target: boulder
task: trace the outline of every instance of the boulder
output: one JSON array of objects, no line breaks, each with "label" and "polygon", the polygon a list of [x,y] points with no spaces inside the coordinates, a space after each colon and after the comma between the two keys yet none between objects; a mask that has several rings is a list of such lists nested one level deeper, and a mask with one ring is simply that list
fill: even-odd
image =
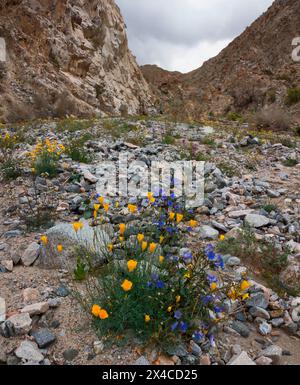
[{"label": "boulder", "polygon": [[28,266],[32,265],[35,262],[39,255],[40,251],[40,246],[38,243],[34,242],[30,244],[23,254],[21,258],[23,265]]},{"label": "boulder", "polygon": [[[78,257],[78,253],[76,249],[80,248],[86,252],[86,254],[93,257],[92,263],[94,267],[102,265],[105,260],[105,256],[102,250],[106,250],[106,246],[110,241],[110,236],[112,233],[112,227],[109,225],[105,225],[94,227],[89,226],[87,222],[83,221],[84,226],[76,233],[72,224],[61,223],[48,230],[46,234],[48,241],[47,245],[42,246],[40,256],[36,264],[38,267],[51,269],[58,268],[72,270],[74,269]],[[57,247],[60,243],[63,247],[62,253],[57,251]]]},{"label": "boulder", "polygon": [[29,341],[23,341],[17,349],[16,348],[15,354],[17,357],[27,361],[31,363],[37,363],[41,362],[44,358],[44,357],[39,350],[37,344],[33,342]]},{"label": "boulder", "polygon": [[27,313],[20,313],[22,314],[17,314],[8,318],[7,322],[10,322],[13,326],[15,333],[15,334],[19,335],[28,334],[31,329],[32,321],[29,314]]},{"label": "boulder", "polygon": [[270,219],[262,215],[254,214],[248,214],[245,219],[245,224],[251,227],[258,228],[266,226],[270,223]]}]

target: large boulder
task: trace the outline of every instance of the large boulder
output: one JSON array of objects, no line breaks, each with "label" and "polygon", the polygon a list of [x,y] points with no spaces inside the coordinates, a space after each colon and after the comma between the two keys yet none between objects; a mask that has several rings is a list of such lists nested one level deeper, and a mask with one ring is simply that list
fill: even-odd
[{"label": "large boulder", "polygon": [[[41,247],[40,256],[36,264],[38,266],[42,268],[51,269],[57,268],[74,269],[78,256],[87,256],[91,257],[91,262],[94,267],[99,266],[105,262],[105,252],[107,244],[110,243],[110,238],[113,233],[112,226],[107,224],[95,227],[89,226],[87,222],[83,222],[83,228],[76,233],[72,224],[61,223],[48,230],[46,234],[48,241],[47,245]],[[57,249],[57,245],[62,245],[63,249],[60,253]]]}]

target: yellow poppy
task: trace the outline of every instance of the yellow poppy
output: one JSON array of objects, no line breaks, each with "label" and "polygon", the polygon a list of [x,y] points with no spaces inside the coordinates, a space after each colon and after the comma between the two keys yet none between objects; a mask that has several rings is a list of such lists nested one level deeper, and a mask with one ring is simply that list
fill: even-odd
[{"label": "yellow poppy", "polygon": [[113,250],[113,244],[108,244],[107,248],[109,252],[112,252]]},{"label": "yellow poppy", "polygon": [[191,220],[190,223],[190,227],[194,228],[195,227],[197,226],[197,221],[193,220]]},{"label": "yellow poppy", "polygon": [[104,203],[104,196],[103,198],[102,196],[98,198],[99,203],[102,204]]},{"label": "yellow poppy", "polygon": [[212,284],[211,282],[211,290],[214,291],[217,289],[217,283],[213,282]]},{"label": "yellow poppy", "polygon": [[99,210],[101,206],[100,204],[94,204],[94,209],[95,211],[99,211]]},{"label": "yellow poppy", "polygon": [[63,251],[63,247],[60,243],[58,246],[57,244],[57,250],[58,252],[62,252]]},{"label": "yellow poppy", "polygon": [[73,225],[73,227],[76,233],[81,229],[83,228],[83,223],[79,222],[74,222]]},{"label": "yellow poppy", "polygon": [[119,230],[121,235],[124,235],[126,227],[127,226],[123,223],[119,225]]},{"label": "yellow poppy", "polygon": [[150,322],[151,318],[150,315],[146,314],[145,317],[145,321],[146,323]]},{"label": "yellow poppy", "polygon": [[244,291],[248,289],[249,289],[250,285],[248,281],[244,280],[241,284],[240,287],[242,291]]},{"label": "yellow poppy", "polygon": [[169,306],[167,309],[168,312],[170,313],[172,310],[172,306]]},{"label": "yellow poppy", "polygon": [[128,208],[131,213],[134,214],[137,210],[137,206],[130,204],[128,204]]},{"label": "yellow poppy", "polygon": [[126,292],[131,290],[133,285],[134,284],[130,281],[126,279],[125,279],[122,284],[121,287],[122,287],[125,292],[126,290]]},{"label": "yellow poppy", "polygon": [[181,301],[181,297],[182,296],[178,295],[176,297],[176,303],[179,303]]},{"label": "yellow poppy", "polygon": [[107,203],[103,204],[103,207],[106,213],[107,213],[109,209],[109,205],[110,204]]},{"label": "yellow poppy", "polygon": [[99,318],[102,320],[104,320],[108,318],[109,316],[106,310],[105,309],[101,309],[99,313]]},{"label": "yellow poppy", "polygon": [[142,246],[142,251],[145,251],[147,249],[148,243],[149,242],[144,241],[143,243],[142,241],[142,245],[141,248]]},{"label": "yellow poppy", "polygon": [[219,239],[221,240],[219,241],[224,241],[225,239],[225,235],[221,234],[223,235],[220,235]]},{"label": "yellow poppy", "polygon": [[169,215],[169,219],[172,220],[175,218],[175,213],[174,212],[170,212]]},{"label": "yellow poppy", "polygon": [[43,244],[46,245],[47,245],[48,241],[48,239],[46,235],[42,235],[44,236],[40,236],[42,237],[40,238]]},{"label": "yellow poppy", "polygon": [[119,208],[119,202],[116,202],[115,205],[116,208]]},{"label": "yellow poppy", "polygon": [[94,304],[91,311],[94,316],[97,317],[99,316],[101,309],[101,307],[99,305],[95,304]]},{"label": "yellow poppy", "polygon": [[180,223],[182,221],[183,217],[183,215],[178,213],[176,215],[176,219],[177,223]]},{"label": "yellow poppy", "polygon": [[138,242],[141,243],[144,239],[144,235],[140,233],[137,235]]},{"label": "yellow poppy", "polygon": [[128,271],[131,272],[135,270],[137,268],[138,262],[134,260],[131,260],[127,262]]},{"label": "yellow poppy", "polygon": [[152,253],[154,252],[157,246],[157,244],[155,243],[151,243],[149,246],[149,252]]},{"label": "yellow poppy", "polygon": [[164,241],[165,237],[164,236],[160,236],[159,240],[160,244]]},{"label": "yellow poppy", "polygon": [[159,258],[159,262],[162,263],[163,263],[165,258],[163,257],[165,256],[160,256]]},{"label": "yellow poppy", "polygon": [[148,192],[148,194],[147,194],[149,202],[154,203],[155,202],[155,198],[153,197],[153,193],[152,192]]}]

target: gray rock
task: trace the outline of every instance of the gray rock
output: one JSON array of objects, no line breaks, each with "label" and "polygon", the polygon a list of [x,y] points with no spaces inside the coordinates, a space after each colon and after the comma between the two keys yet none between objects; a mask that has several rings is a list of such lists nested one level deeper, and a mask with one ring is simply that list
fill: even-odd
[{"label": "gray rock", "polygon": [[276,345],[270,345],[270,346],[263,350],[259,353],[259,357],[263,357],[262,356],[272,359],[272,362],[276,364],[278,364],[282,355],[283,351],[282,348]]},{"label": "gray rock", "polygon": [[60,285],[56,291],[56,295],[59,297],[66,297],[70,295],[70,290],[64,285]]},{"label": "gray rock", "polygon": [[31,362],[35,362],[37,363],[41,362],[44,358],[44,357],[39,350],[36,343],[29,341],[22,341],[20,345],[16,350],[15,353],[18,358]]},{"label": "gray rock", "polygon": [[275,318],[271,320],[271,323],[273,327],[277,327],[277,328],[284,324],[284,319],[282,318]]},{"label": "gray rock", "polygon": [[15,336],[15,332],[14,325],[8,320],[0,324],[0,334],[6,338],[10,338],[14,336]]},{"label": "gray rock", "polygon": [[256,293],[252,294],[250,298],[246,301],[246,305],[249,307],[259,307],[263,309],[266,309],[268,306],[269,302],[264,293],[258,292],[260,293]]},{"label": "gray rock", "polygon": [[150,365],[150,362],[143,356],[141,356],[141,357],[137,359],[133,365],[145,366]]},{"label": "gray rock", "polygon": [[40,246],[38,243],[34,242],[30,244],[23,254],[21,258],[22,262],[25,266],[29,266],[33,264],[39,256],[40,250]]},{"label": "gray rock", "polygon": [[166,352],[171,356],[175,356],[173,355],[180,357],[184,357],[188,355],[188,353],[184,345],[182,344],[173,344],[166,347]]},{"label": "gray rock", "polygon": [[249,311],[252,316],[255,317],[259,317],[268,320],[270,319],[270,314],[265,309],[255,306],[253,307],[251,307]]},{"label": "gray rock", "polygon": [[270,222],[269,218],[266,217],[261,215],[255,214],[248,214],[245,219],[245,223],[251,227],[258,228],[262,227],[267,226]]},{"label": "gray rock", "polygon": [[[94,227],[90,227],[86,221],[83,221],[84,227],[76,233],[72,224],[62,223],[48,230],[46,234],[48,238],[48,244],[42,248],[38,262],[38,266],[45,268],[66,268],[71,270],[75,267],[77,258],[76,248],[79,247],[87,250],[87,253],[94,256],[92,263],[94,267],[102,265],[105,260],[105,255],[103,254],[103,250],[110,241],[110,235],[112,232],[112,227],[109,225],[105,225]],[[57,244],[63,244],[63,252],[58,252],[56,248]]]},{"label": "gray rock", "polygon": [[0,297],[0,323],[5,321],[6,319],[6,304],[5,299]]},{"label": "gray rock", "polygon": [[8,320],[13,326],[15,333],[15,334],[20,335],[26,334],[30,332],[32,323],[32,321],[29,314],[27,313],[23,313],[21,314],[17,314],[8,318]]},{"label": "gray rock", "polygon": [[47,347],[51,344],[56,340],[56,336],[48,329],[47,328],[43,328],[36,331],[32,332],[32,335],[40,348],[42,349]]},{"label": "gray rock", "polygon": [[267,357],[262,356],[258,358],[255,361],[256,364],[260,366],[264,366],[271,365],[272,363],[272,359]]},{"label": "gray rock", "polygon": [[219,235],[219,231],[209,226],[205,225],[205,226],[200,227],[199,231],[201,239],[211,239],[209,240],[217,239]]},{"label": "gray rock", "polygon": [[241,264],[241,260],[237,257],[233,257],[231,256],[227,259],[226,264],[229,266],[239,266]]},{"label": "gray rock", "polygon": [[261,335],[265,336],[269,335],[272,331],[272,325],[267,323],[266,321],[260,324],[258,328]]},{"label": "gray rock", "polygon": [[250,334],[250,331],[246,324],[245,324],[242,322],[236,320],[232,322],[231,328],[237,332],[242,336],[245,338],[248,338]]},{"label": "gray rock", "polygon": [[46,313],[49,309],[49,305],[48,302],[40,302],[42,303],[37,303],[30,305],[24,307],[21,311],[21,313],[27,313],[31,316],[34,315],[38,315]]},{"label": "gray rock", "polygon": [[199,357],[202,355],[202,350],[200,346],[192,340],[191,339],[190,344],[191,352],[194,356]]},{"label": "gray rock", "polygon": [[229,361],[228,365],[243,366],[254,366],[257,364],[248,356],[247,352],[243,351],[237,356],[235,356]]},{"label": "gray rock", "polygon": [[79,354],[78,350],[74,349],[68,349],[64,351],[63,354],[64,359],[69,362],[73,361],[78,355]]}]

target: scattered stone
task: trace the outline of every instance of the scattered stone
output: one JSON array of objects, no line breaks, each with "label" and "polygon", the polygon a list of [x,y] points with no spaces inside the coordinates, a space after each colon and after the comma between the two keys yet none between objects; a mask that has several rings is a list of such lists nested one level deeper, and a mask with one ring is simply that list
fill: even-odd
[{"label": "scattered stone", "polygon": [[41,362],[44,358],[44,357],[39,350],[37,344],[33,342],[29,341],[22,341],[20,345],[16,350],[15,353],[17,357],[23,360],[25,360],[31,363],[37,363]]},{"label": "scattered stone", "polygon": [[5,299],[0,297],[0,323],[5,321],[6,319],[6,303]]},{"label": "scattered stone", "polygon": [[198,357],[201,356],[202,352],[201,347],[192,340],[190,342],[190,346],[191,352],[194,356]]},{"label": "scattered stone", "polygon": [[231,353],[234,355],[240,355],[242,353],[242,349],[240,345],[236,344],[232,346],[231,349]]},{"label": "scattered stone", "polygon": [[228,365],[245,366],[257,365],[256,364],[248,355],[247,352],[243,351],[237,356],[235,356],[229,361]]},{"label": "scattered stone", "polygon": [[12,324],[16,335],[21,335],[29,333],[31,329],[32,321],[29,314],[27,313],[20,313],[22,314],[17,314],[10,317],[7,321],[8,321]]},{"label": "scattered stone", "polygon": [[38,243],[34,242],[30,244],[23,254],[21,258],[22,263],[26,266],[30,266],[36,261],[39,256],[40,252],[40,246]]},{"label": "scattered stone", "polygon": [[42,303],[37,303],[30,305],[25,306],[21,311],[21,313],[28,313],[30,316],[43,314],[47,312],[49,310],[49,306],[48,302],[40,302]]},{"label": "scattered stone", "polygon": [[70,291],[69,290],[65,285],[61,285],[56,291],[56,295],[59,297],[66,297],[70,295]]},{"label": "scattered stone", "polygon": [[13,260],[3,260],[2,259],[1,264],[6,270],[6,271],[11,272],[13,271],[13,265],[14,267]]},{"label": "scattered stone", "polygon": [[74,349],[68,349],[64,351],[63,354],[64,359],[69,362],[73,361],[78,355],[79,354],[78,350]]},{"label": "scattered stone", "polygon": [[237,320],[236,320],[231,324],[232,329],[239,333],[239,334],[245,338],[248,338],[250,334],[250,331],[248,327],[244,323]]},{"label": "scattered stone", "polygon": [[267,309],[269,302],[264,293],[258,292],[260,293],[256,293],[252,294],[250,298],[246,301],[246,305],[249,307],[258,307],[263,309]]},{"label": "scattered stone", "polygon": [[278,364],[283,351],[282,348],[276,345],[271,345],[259,353],[259,357],[263,357],[262,356],[272,359],[272,361],[274,364]]},{"label": "scattered stone", "polygon": [[23,300],[26,303],[34,302],[38,300],[40,296],[38,290],[33,288],[27,288],[22,291]]},{"label": "scattered stone", "polygon": [[258,228],[260,228],[268,225],[270,222],[269,218],[266,217],[261,215],[255,214],[248,214],[245,219],[245,223],[251,227]]},{"label": "scattered stone", "polygon": [[272,359],[268,357],[262,356],[258,358],[255,361],[256,364],[260,366],[264,366],[271,365],[272,363]]},{"label": "scattered stone", "polygon": [[51,344],[56,340],[56,336],[48,329],[47,328],[43,328],[32,332],[32,335],[37,343],[39,347],[39,348],[43,349],[47,347]]},{"label": "scattered stone", "polygon": [[259,317],[268,320],[270,319],[270,314],[265,309],[255,306],[249,309],[250,314],[254,317]]},{"label": "scattered stone", "polygon": [[97,183],[98,179],[97,177],[93,175],[90,171],[86,170],[85,170],[83,174],[84,179],[93,184]]},{"label": "scattered stone", "polygon": [[209,355],[207,354],[203,355],[200,358],[200,365],[203,366],[210,366],[211,364],[211,360]]},{"label": "scattered stone", "polygon": [[275,318],[271,320],[271,323],[273,327],[277,327],[277,328],[283,325],[284,323],[284,319],[282,318]]},{"label": "scattered stone", "polygon": [[295,323],[299,323],[300,321],[300,306],[294,309],[293,310],[291,314],[292,319]]},{"label": "scattered stone", "polygon": [[207,239],[209,240],[218,239],[219,233],[219,231],[209,226],[205,225],[206,226],[201,226],[199,230],[201,239]]},{"label": "scattered stone", "polygon": [[95,341],[93,346],[95,354],[97,355],[101,354],[104,350],[104,345],[102,341]]},{"label": "scattered stone", "polygon": [[147,359],[146,357],[142,356],[141,357],[137,359],[133,365],[145,366],[150,365],[150,363]]},{"label": "scattered stone", "polygon": [[260,334],[262,334],[264,336],[271,334],[272,330],[272,326],[266,322],[262,322],[259,326],[259,330]]},{"label": "scattered stone", "polygon": [[50,308],[56,308],[60,306],[60,302],[61,303],[59,298],[51,298],[49,299],[48,300],[48,304]]}]

